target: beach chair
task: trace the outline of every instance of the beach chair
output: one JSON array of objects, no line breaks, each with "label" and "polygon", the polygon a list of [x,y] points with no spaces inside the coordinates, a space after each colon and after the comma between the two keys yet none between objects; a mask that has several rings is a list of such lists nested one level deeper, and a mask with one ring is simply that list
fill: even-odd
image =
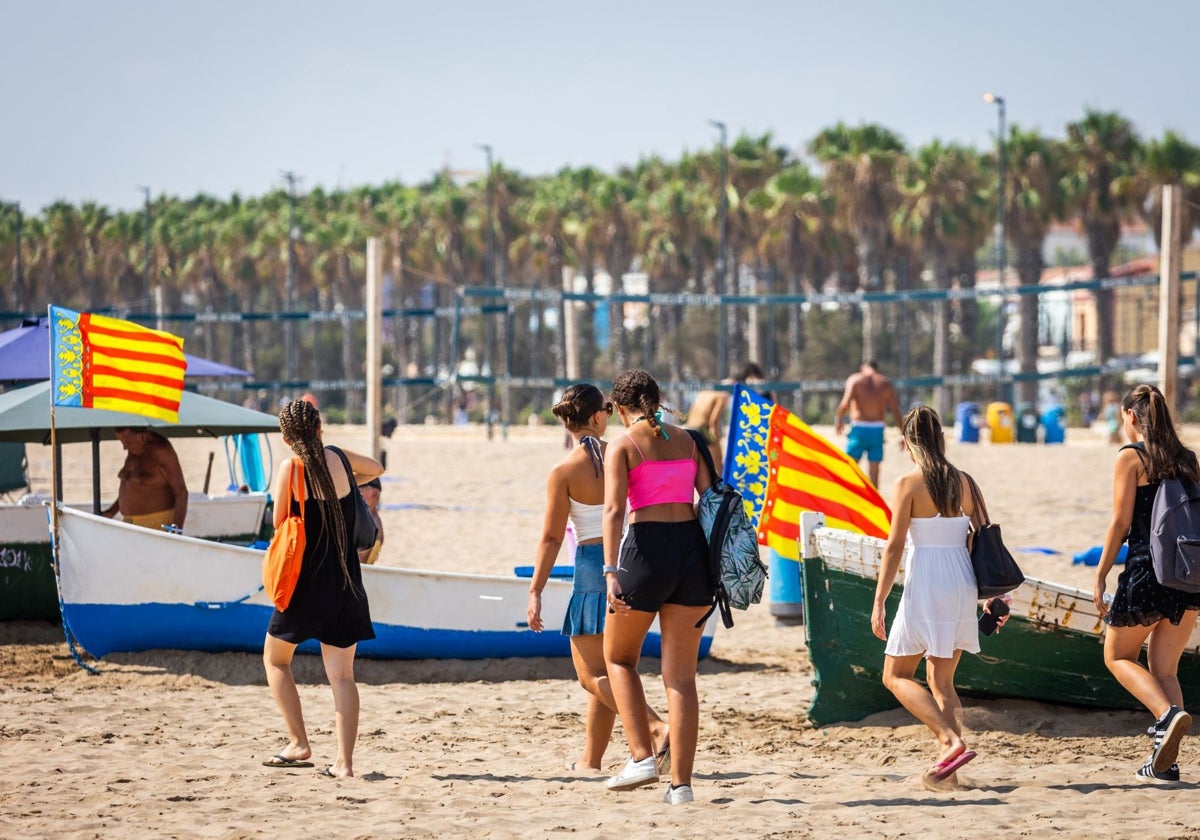
[{"label": "beach chair", "polygon": [[11,494],[18,490],[29,490],[29,485],[25,444],[21,442],[0,442],[0,491],[10,502],[14,500]]},{"label": "beach chair", "polygon": [[[238,434],[224,437],[224,441],[231,483],[228,489],[234,493],[244,486],[251,492],[268,492],[273,466],[273,454],[266,436],[258,434]],[[263,449],[267,452],[267,463],[264,468]]]}]

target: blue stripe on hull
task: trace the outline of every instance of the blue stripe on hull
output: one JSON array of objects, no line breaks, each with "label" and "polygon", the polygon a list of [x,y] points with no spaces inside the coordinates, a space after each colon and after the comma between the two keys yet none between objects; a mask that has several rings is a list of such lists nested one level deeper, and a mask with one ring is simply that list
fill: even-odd
[{"label": "blue stripe on hull", "polygon": [[[263,606],[243,604],[229,605],[214,609],[175,604],[111,605],[102,604],[72,604],[65,607],[70,628],[87,651],[98,658],[113,652],[131,652],[155,649],[172,649],[213,651],[261,651],[272,609]],[[466,659],[571,655],[568,638],[552,631],[540,633],[524,630],[482,632],[419,628],[374,623],[377,638],[360,643],[357,652],[360,656],[385,659],[458,658]],[[661,656],[661,637],[651,633],[644,642],[643,655],[653,657]],[[319,653],[319,646],[314,640],[300,645],[300,652]],[[706,635],[701,642],[700,658],[707,657],[712,638]]]}]

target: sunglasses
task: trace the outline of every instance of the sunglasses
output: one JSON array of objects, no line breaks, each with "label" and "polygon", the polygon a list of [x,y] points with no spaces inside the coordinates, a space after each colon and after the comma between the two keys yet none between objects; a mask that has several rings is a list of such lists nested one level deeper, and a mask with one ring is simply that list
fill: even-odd
[{"label": "sunglasses", "polygon": [[606,401],[604,405],[602,410],[605,412],[607,416],[611,417],[614,411],[614,404],[610,401]]}]

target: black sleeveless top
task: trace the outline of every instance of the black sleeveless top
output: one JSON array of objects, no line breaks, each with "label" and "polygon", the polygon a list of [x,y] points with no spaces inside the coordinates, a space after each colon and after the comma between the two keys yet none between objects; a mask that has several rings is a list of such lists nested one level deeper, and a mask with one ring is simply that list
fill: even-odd
[{"label": "black sleeveless top", "polygon": [[[286,611],[273,611],[267,633],[295,645],[312,638],[335,647],[344,648],[364,640],[375,638],[357,552],[349,533],[346,539],[346,563],[350,579],[348,583],[337,555],[337,542],[322,524],[319,500],[314,499],[306,470],[306,498],[304,512],[306,543],[300,575],[292,598]],[[338,500],[347,529],[352,529],[355,512],[355,496],[352,490]],[[298,505],[293,498],[292,511],[298,513]]]},{"label": "black sleeveless top", "polygon": [[[1163,586],[1156,577],[1150,553],[1149,540],[1153,505],[1159,481],[1136,487],[1133,514],[1126,538],[1128,549],[1125,567],[1118,577],[1117,589],[1106,622],[1115,626],[1150,626],[1165,618],[1178,626],[1187,610],[1200,608],[1200,593],[1194,594]],[[1139,443],[1124,445],[1121,449],[1134,449],[1145,465],[1144,447]]]}]

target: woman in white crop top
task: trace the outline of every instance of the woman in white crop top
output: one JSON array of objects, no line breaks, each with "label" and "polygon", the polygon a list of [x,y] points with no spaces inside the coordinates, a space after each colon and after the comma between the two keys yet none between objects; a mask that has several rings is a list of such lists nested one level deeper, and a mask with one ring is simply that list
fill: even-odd
[{"label": "woman in white crop top", "polygon": [[[604,496],[604,453],[606,445],[600,438],[605,433],[612,406],[595,386],[580,383],[567,389],[553,411],[562,421],[575,443],[568,455],[552,469],[547,482],[547,507],[530,590],[528,614],[530,628],[540,633],[543,629],[541,594],[563,542],[568,520],[575,530],[577,547],[574,559],[574,584],[561,633],[570,637],[573,661],[580,684],[589,692],[585,729],[585,743],[580,759],[567,762],[567,770],[598,771],[615,723],[616,707],[605,667],[602,636],[608,609],[603,571],[602,519]],[[667,743],[667,725],[651,710],[647,709],[656,743]]]}]

